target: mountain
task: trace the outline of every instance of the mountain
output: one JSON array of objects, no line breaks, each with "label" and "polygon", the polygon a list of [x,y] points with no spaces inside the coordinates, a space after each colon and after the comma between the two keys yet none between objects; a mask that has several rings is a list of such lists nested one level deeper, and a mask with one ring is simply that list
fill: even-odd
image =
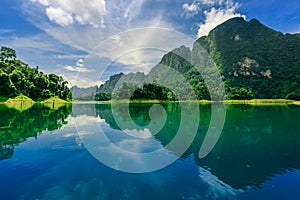
[{"label": "mountain", "polygon": [[[122,94],[127,91],[133,92],[133,89],[128,89],[128,87],[142,89],[141,84],[157,83],[171,89],[181,99],[192,99],[194,94],[199,99],[212,99],[217,100],[223,98],[225,94],[221,92],[220,88],[225,88],[227,99],[251,99],[255,98],[262,99],[268,98],[279,99],[283,98],[288,99],[300,100],[300,34],[284,34],[271,29],[262,24],[258,20],[253,19],[248,22],[241,18],[233,18],[214,28],[207,36],[199,38],[194,44],[192,49],[182,46],[164,55],[160,63],[152,68],[143,81],[139,79],[134,75],[126,81],[136,83],[132,85],[121,83],[117,93]],[[104,88],[112,85],[109,82],[104,84]],[[152,93],[156,91],[151,90]]]},{"label": "mountain", "polygon": [[[138,73],[131,73],[124,75],[126,74],[121,73],[113,75],[103,84],[98,88],[97,93],[95,97],[95,100],[110,100],[112,97],[112,93],[115,91],[120,90],[120,88],[124,87],[128,83],[133,84],[139,86],[141,86],[141,83],[143,83],[145,78],[145,74],[140,72],[136,72]],[[128,93],[128,91],[124,92],[127,93]]]},{"label": "mountain", "polygon": [[93,100],[96,92],[98,88],[97,86],[86,88],[80,88],[76,86],[73,86],[71,89],[73,95],[72,98],[76,100],[81,100],[85,101],[89,100]]},{"label": "mountain", "polygon": [[229,97],[234,97],[236,90],[244,88],[252,93],[254,98],[300,98],[300,47],[300,34],[283,34],[266,27],[257,20],[253,19],[247,22],[242,18],[233,18],[213,29],[208,36],[200,38],[196,41],[206,49],[217,65],[224,77],[227,93]]},{"label": "mountain", "polygon": [[79,88],[76,86],[72,86],[71,90],[73,94],[73,99],[80,100],[95,100],[93,99],[100,100],[107,100],[111,98],[111,94],[114,90],[115,89],[122,87],[123,83],[128,83],[128,82],[139,85],[139,83],[144,81],[145,77],[145,74],[140,72],[136,72],[138,73],[130,73],[125,75],[124,73],[115,74],[110,77],[106,82],[98,87],[98,86],[91,87],[87,88]]}]

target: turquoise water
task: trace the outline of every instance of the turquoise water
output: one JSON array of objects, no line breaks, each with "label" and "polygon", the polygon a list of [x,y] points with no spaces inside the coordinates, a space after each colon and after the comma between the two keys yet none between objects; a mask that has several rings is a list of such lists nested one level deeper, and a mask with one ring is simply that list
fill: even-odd
[{"label": "turquoise water", "polygon": [[[0,105],[0,199],[134,199],[300,199],[300,107],[292,106],[270,106],[228,105],[224,127],[217,143],[209,154],[205,158],[199,159],[199,152],[208,129],[211,116],[211,105],[200,105],[200,121],[194,121],[198,118],[192,115],[183,116],[189,120],[183,130],[189,135],[189,128],[195,124],[199,125],[196,135],[188,149],[181,156],[174,147],[167,146],[174,138],[180,126],[181,113],[179,104],[173,103],[162,104],[165,111],[157,110],[153,112],[154,125],[149,127],[150,121],[149,110],[153,104],[131,104],[129,109],[131,117],[126,116],[126,104],[115,105],[113,112],[110,104],[75,104],[53,110],[49,108],[38,106],[34,106],[26,110],[20,111]],[[138,153],[149,153],[163,148],[162,159],[179,158],[174,162],[159,170],[147,173],[127,173],[113,169],[95,158],[88,147],[87,139],[98,137],[101,129],[110,142],[97,143],[101,156],[113,158],[114,168],[119,168],[126,158],[119,157],[111,151],[107,151],[112,144],[127,151]],[[137,162],[130,162],[131,167],[142,169],[153,163]],[[140,126],[136,128],[132,122]]]}]

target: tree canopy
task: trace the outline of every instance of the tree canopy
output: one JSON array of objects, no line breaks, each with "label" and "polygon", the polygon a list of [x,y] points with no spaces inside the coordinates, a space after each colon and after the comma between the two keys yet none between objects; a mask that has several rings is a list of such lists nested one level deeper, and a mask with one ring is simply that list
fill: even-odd
[{"label": "tree canopy", "polygon": [[63,79],[62,77],[55,74],[51,74],[47,75],[40,71],[39,71],[38,67],[34,68],[30,68],[27,64],[22,61],[17,59],[16,52],[12,49],[8,47],[1,47],[0,56],[0,96],[11,97],[15,97],[21,94],[29,97],[33,99],[42,98],[48,98],[56,96],[62,99],[67,100],[72,98],[72,94],[70,90],[67,86],[68,82]]}]

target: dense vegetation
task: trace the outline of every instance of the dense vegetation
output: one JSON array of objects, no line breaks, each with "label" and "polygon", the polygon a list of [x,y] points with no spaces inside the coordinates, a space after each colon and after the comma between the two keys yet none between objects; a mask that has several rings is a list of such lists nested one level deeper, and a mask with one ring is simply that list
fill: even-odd
[{"label": "dense vegetation", "polygon": [[197,40],[209,53],[217,65],[224,77],[226,88],[227,98],[232,99],[269,98],[281,99],[282,98],[300,100],[300,35],[283,34],[273,30],[265,26],[255,19],[247,22],[242,18],[233,18],[211,31],[207,37],[203,37]]},{"label": "dense vegetation", "polygon": [[27,64],[17,59],[16,53],[13,49],[6,47],[1,47],[0,58],[0,96],[9,97],[15,97],[21,94],[29,97],[33,99],[44,98],[48,98],[56,96],[62,99],[66,100],[72,98],[72,94],[70,90],[67,86],[67,82],[61,77],[55,74],[51,74],[47,75],[40,71],[39,71],[38,67],[34,68],[30,68]]},{"label": "dense vegetation", "polygon": [[[175,85],[179,83],[173,77],[166,77],[162,71],[166,69],[162,65],[170,67],[181,73],[188,81],[193,88],[198,99],[211,99],[208,90],[203,78],[196,68],[209,75],[210,66],[205,61],[206,57],[199,46],[203,47],[207,52],[216,65],[222,76],[225,85],[226,95],[226,99],[287,99],[300,100],[300,34],[293,35],[289,34],[284,35],[269,28],[254,19],[247,23],[243,18],[233,18],[213,29],[208,36],[199,38],[195,43],[192,50],[186,47],[180,47],[165,55],[158,66],[154,67],[147,76],[154,80],[168,80],[170,85]],[[188,98],[190,94],[185,94]]]},{"label": "dense vegetation", "polygon": [[121,74],[116,74],[111,76],[105,83],[106,84],[102,84],[97,91],[94,98],[95,100],[102,101],[110,100],[112,97],[112,93],[118,82],[124,75],[123,73],[119,73]]},{"label": "dense vegetation", "polygon": [[114,98],[117,99],[121,99],[142,100],[175,100],[177,99],[175,94],[169,89],[158,84],[154,83],[147,83],[145,84],[141,87],[137,87],[136,85],[129,83],[123,83],[122,87],[114,94]]},{"label": "dense vegetation", "polygon": [[[159,96],[164,94],[160,91],[166,91],[164,87],[176,89],[175,95],[181,99],[190,99],[194,93],[199,100],[203,99],[208,100],[212,99],[208,89],[207,80],[214,86],[209,89],[214,92],[220,85],[220,83],[213,83],[212,76],[213,72],[208,61],[210,59],[214,62],[220,73],[223,79],[226,95],[226,99],[233,99],[237,100],[248,99],[285,99],[300,100],[300,34],[283,34],[273,30],[265,26],[255,19],[247,22],[242,18],[233,18],[213,29],[208,36],[200,37],[195,43],[192,49],[182,46],[164,55],[160,63],[151,70],[143,79],[143,85],[140,80],[144,77],[140,73],[128,75],[124,75],[123,73],[112,76],[106,83],[99,88],[96,95],[96,100],[105,100],[110,99],[114,88],[116,93],[122,94],[115,96],[119,98],[128,98],[130,94],[130,99],[143,98],[153,98],[153,94],[147,94],[149,91],[154,92],[157,99],[173,99],[172,95]],[[206,57],[204,51],[207,52],[210,58]],[[115,85],[121,79],[122,84]],[[178,72],[181,76],[176,75],[174,71]],[[137,91],[131,91],[135,87]],[[201,68],[201,74],[198,72]],[[204,81],[206,75],[206,84]],[[193,88],[189,89],[188,85]]]}]

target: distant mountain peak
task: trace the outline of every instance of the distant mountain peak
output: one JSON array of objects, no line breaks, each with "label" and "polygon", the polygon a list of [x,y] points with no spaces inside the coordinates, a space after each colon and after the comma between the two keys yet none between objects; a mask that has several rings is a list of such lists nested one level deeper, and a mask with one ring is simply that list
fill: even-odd
[{"label": "distant mountain peak", "polygon": [[255,18],[253,18],[248,22],[250,23],[254,23],[261,24],[261,22]]}]

